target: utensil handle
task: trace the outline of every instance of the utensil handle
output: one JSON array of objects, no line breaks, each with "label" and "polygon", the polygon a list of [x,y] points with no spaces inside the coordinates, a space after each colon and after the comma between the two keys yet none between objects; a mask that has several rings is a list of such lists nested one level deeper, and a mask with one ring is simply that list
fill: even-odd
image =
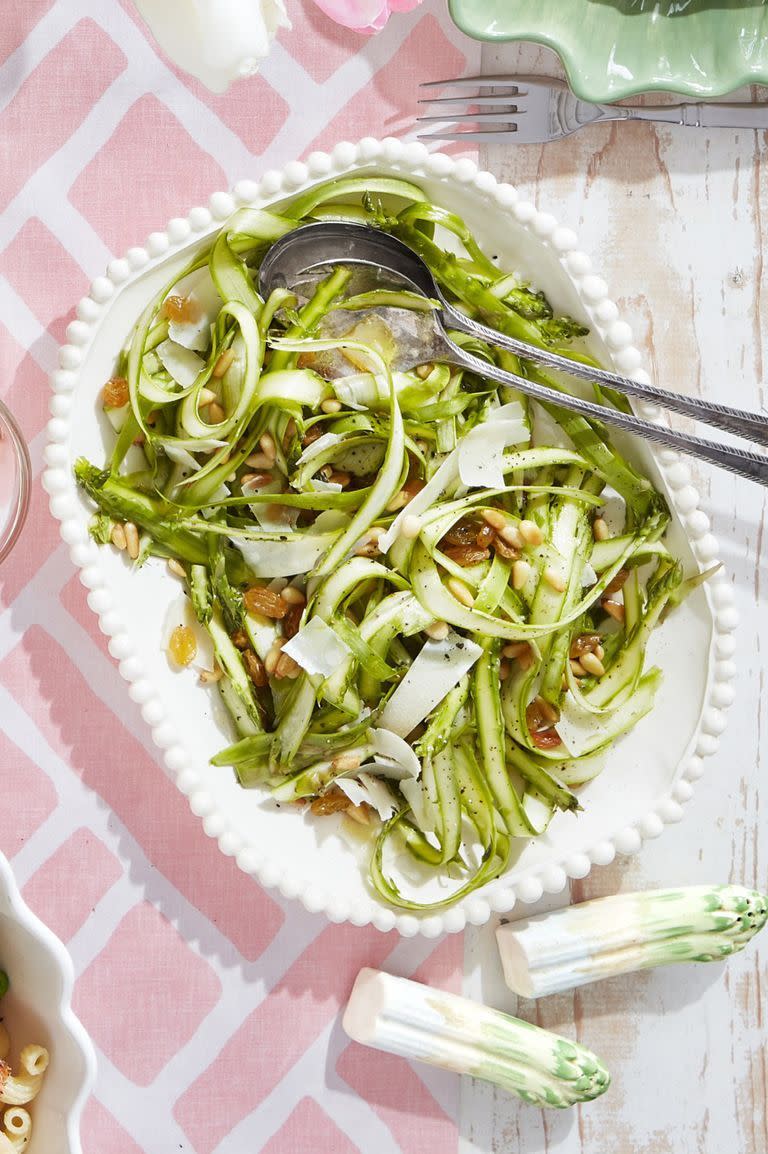
[{"label": "utensil handle", "polygon": [[536,363],[587,381],[605,385],[623,393],[689,417],[722,431],[726,431],[755,443],[768,446],[768,416],[675,393],[602,369],[590,366],[553,352],[512,338],[466,316],[455,309],[440,294],[444,313],[452,326],[493,345],[503,348]]},{"label": "utensil handle", "polygon": [[629,414],[551,389],[499,368],[467,352],[446,337],[451,349],[456,363],[481,376],[516,389],[538,401],[559,406],[578,413],[592,420],[612,426],[664,446],[690,455],[756,483],[768,486],[768,456],[763,456],[653,424]]},{"label": "utensil handle", "polygon": [[658,105],[627,108],[613,108],[614,115],[610,119],[624,119],[671,123],[689,127],[747,129],[763,130],[768,129],[768,104],[742,103],[720,103],[698,102],[663,106]]}]

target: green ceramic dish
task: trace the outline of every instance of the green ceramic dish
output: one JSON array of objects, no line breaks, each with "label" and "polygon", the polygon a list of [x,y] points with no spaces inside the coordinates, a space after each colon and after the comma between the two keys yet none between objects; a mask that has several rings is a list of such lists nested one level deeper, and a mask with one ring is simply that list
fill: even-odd
[{"label": "green ceramic dish", "polygon": [[454,22],[469,36],[489,41],[528,40],[551,47],[561,57],[572,89],[580,98],[597,102],[614,101],[648,91],[669,91],[696,98],[717,97],[748,83],[768,83],[768,0],[448,0]]}]

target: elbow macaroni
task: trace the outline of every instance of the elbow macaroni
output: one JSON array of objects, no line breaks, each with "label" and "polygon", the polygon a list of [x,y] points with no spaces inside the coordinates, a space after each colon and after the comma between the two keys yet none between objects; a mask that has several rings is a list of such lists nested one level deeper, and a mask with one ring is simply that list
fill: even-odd
[{"label": "elbow macaroni", "polygon": [[25,1149],[31,1137],[32,1121],[29,1111],[25,1108],[38,1094],[49,1063],[49,1052],[44,1046],[29,1043],[21,1051],[19,1057],[18,1072],[14,1073],[6,1062],[10,1049],[10,1039],[6,1028],[0,1023],[0,1102],[10,1107],[5,1112],[0,1133],[0,1154],[18,1154]]}]

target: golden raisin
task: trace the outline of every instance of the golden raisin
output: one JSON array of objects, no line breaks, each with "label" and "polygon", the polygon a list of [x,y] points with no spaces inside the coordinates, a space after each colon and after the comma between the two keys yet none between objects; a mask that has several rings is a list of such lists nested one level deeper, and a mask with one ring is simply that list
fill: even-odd
[{"label": "golden raisin", "polygon": [[515,560],[519,559],[520,555],[519,551],[514,548],[501,537],[496,535],[493,541],[493,550],[503,558],[509,560]]},{"label": "golden raisin", "polygon": [[294,637],[299,630],[303,611],[303,605],[291,604],[282,620],[282,624],[283,636],[288,639]]},{"label": "golden raisin", "polygon": [[318,439],[323,434],[320,426],[316,424],[307,429],[302,439],[302,444],[304,447],[308,446]]},{"label": "golden raisin", "polygon": [[488,548],[493,541],[495,536],[494,531],[489,524],[483,524],[479,529],[474,540],[478,548]]},{"label": "golden raisin", "polygon": [[281,598],[279,594],[265,587],[253,586],[245,591],[243,598],[246,608],[249,612],[258,614],[275,619],[281,619],[285,617],[288,610],[288,606],[285,600]]},{"label": "golden raisin", "polygon": [[197,654],[197,644],[193,630],[189,626],[181,625],[173,629],[168,645],[168,654],[172,661],[180,667],[187,667]]},{"label": "golden raisin", "polygon": [[555,707],[538,695],[528,706],[526,710],[526,720],[529,732],[533,735],[542,730],[548,729],[558,721],[558,713]]},{"label": "golden raisin", "polygon": [[337,812],[346,811],[350,804],[349,798],[337,787],[333,787],[313,800],[310,807],[312,813],[317,816],[329,815]]},{"label": "golden raisin", "polygon": [[555,728],[549,728],[532,734],[532,739],[535,746],[541,749],[548,749],[555,748],[561,744],[561,739]]},{"label": "golden raisin", "polygon": [[201,315],[201,307],[194,299],[174,295],[167,298],[163,305],[162,311],[165,318],[172,322],[181,323],[190,323],[198,320]]},{"label": "golden raisin", "polygon": [[249,639],[244,629],[239,629],[231,635],[231,639],[236,648],[240,650],[246,650],[250,644]]},{"label": "golden raisin", "polygon": [[600,634],[595,633],[583,633],[573,639],[569,652],[570,658],[577,660],[587,653],[594,653],[597,647],[601,642]]},{"label": "golden raisin", "polygon": [[264,687],[268,684],[268,679],[264,665],[257,655],[252,650],[248,649],[243,652],[243,658],[246,669],[249,676],[254,685],[259,688]]},{"label": "golden raisin", "polygon": [[603,595],[605,597],[617,592],[621,589],[626,582],[629,576],[629,570],[625,568],[621,568],[617,573],[605,589]]},{"label": "golden raisin", "polygon": [[446,532],[441,540],[441,548],[445,545],[466,545],[475,544],[481,527],[478,522],[469,518],[463,518],[458,521]]},{"label": "golden raisin", "polygon": [[120,377],[113,377],[104,386],[102,392],[102,398],[104,406],[110,408],[120,408],[129,402],[129,387],[127,379]]},{"label": "golden raisin", "polygon": [[453,545],[444,549],[445,556],[460,566],[464,567],[468,567],[488,559],[490,555],[489,550],[484,548],[479,548],[475,545]]}]

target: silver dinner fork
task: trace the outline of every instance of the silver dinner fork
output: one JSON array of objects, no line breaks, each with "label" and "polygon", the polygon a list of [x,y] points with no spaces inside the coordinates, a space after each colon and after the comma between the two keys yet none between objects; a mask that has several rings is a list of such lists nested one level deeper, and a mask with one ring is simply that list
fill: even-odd
[{"label": "silver dinner fork", "polygon": [[768,129],[768,104],[744,103],[682,103],[667,105],[624,106],[590,103],[576,97],[565,82],[555,78],[505,75],[484,75],[429,82],[419,86],[423,90],[439,87],[485,90],[476,94],[422,98],[418,104],[439,107],[439,112],[416,118],[419,124],[440,123],[442,128],[419,135],[421,140],[469,140],[489,143],[507,141],[523,144],[542,143],[565,137],[590,124],[609,121],[640,120],[676,124],[689,127]]}]

